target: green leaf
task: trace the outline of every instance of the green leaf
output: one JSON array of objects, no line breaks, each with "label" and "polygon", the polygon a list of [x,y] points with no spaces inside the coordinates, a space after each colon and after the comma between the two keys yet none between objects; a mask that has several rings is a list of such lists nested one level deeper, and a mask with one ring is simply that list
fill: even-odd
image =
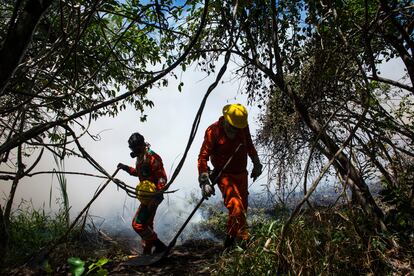
[{"label": "green leaf", "polygon": [[109,262],[110,260],[107,258],[103,258],[99,259],[96,263],[97,266],[102,266]]},{"label": "green leaf", "polygon": [[276,222],[277,221],[273,221],[270,225],[267,232],[269,235],[273,227]]},{"label": "green leaf", "polygon": [[67,259],[67,263],[69,264],[70,270],[73,276],[78,276],[82,275],[85,269],[84,264],[85,266],[85,262],[80,259],[81,258],[75,257],[71,257]]},{"label": "green leaf", "polygon": [[67,259],[68,264],[74,266],[83,266],[85,264],[84,261],[83,262],[80,258],[76,257],[71,257]]},{"label": "green leaf", "polygon": [[185,84],[182,82],[181,81],[178,87],[179,92],[182,92],[182,86]]},{"label": "green leaf", "polygon": [[95,270],[98,269],[96,273],[93,275],[107,275],[107,270],[106,270],[101,267],[110,261],[110,259],[106,258],[102,258],[97,261],[93,263],[88,266],[88,270],[87,274],[89,274]]},{"label": "green leaf", "polygon": [[102,276],[108,275],[108,271],[105,269],[101,269],[97,271],[95,275]]}]

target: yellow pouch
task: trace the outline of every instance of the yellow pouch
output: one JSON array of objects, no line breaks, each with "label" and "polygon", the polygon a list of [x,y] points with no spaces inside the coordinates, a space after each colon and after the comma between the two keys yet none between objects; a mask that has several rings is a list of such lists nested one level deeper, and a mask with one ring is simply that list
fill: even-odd
[{"label": "yellow pouch", "polygon": [[153,201],[154,193],[155,191],[156,193],[156,185],[152,182],[148,180],[144,180],[144,181],[139,182],[137,186],[136,187],[136,196],[139,201],[144,204],[147,203],[149,203],[152,199]]}]

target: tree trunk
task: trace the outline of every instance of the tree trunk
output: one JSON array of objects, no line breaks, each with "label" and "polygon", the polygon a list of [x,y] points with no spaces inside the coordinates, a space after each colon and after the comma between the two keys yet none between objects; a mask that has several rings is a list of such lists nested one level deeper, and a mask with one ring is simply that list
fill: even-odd
[{"label": "tree trunk", "polygon": [[9,232],[7,227],[6,226],[1,205],[0,206],[0,252],[0,267],[3,267],[4,263],[4,259],[6,255],[8,250],[9,238]]},{"label": "tree trunk", "polygon": [[8,229],[10,222],[10,217],[12,206],[12,205],[19,181],[20,178],[18,177],[20,176],[19,171],[16,175],[15,179],[13,181],[11,189],[9,195],[6,205],[5,210],[3,216],[4,221],[7,229]]},{"label": "tree trunk", "polygon": [[[35,29],[43,14],[51,4],[53,0],[47,0],[43,1],[39,0],[28,0],[22,11],[14,11],[19,14],[17,21],[9,23],[10,27],[5,39],[2,43],[2,47],[0,49],[0,94],[2,94],[6,86],[8,81],[12,76],[15,70],[21,61],[26,52],[28,46],[30,42]],[[15,8],[16,9],[20,8],[17,4]]]},{"label": "tree trunk", "polygon": [[[358,188],[358,192],[354,193],[364,211],[368,216],[372,216],[380,229],[384,229],[385,225],[383,222],[384,215],[381,209],[379,208],[371,194],[367,185],[357,169],[348,161],[348,158],[343,152],[338,155],[337,161],[333,164],[341,174],[344,179],[348,179],[348,184],[352,187]],[[285,90],[291,99],[296,110],[306,124],[323,143],[327,149],[324,153],[328,159],[332,158],[339,148],[319,123],[313,118],[310,115],[290,86],[286,86]]]}]

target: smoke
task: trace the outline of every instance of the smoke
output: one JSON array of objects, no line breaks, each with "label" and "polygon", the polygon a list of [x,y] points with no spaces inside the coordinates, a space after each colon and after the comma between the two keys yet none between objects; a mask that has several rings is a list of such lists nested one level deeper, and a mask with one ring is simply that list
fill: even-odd
[{"label": "smoke", "polygon": [[[90,222],[94,228],[107,234],[130,248],[131,252],[140,252],[141,248],[140,243],[141,238],[134,231],[131,224],[135,213],[139,205],[138,200],[126,200],[121,208],[119,208],[112,213],[106,213],[105,217],[93,215]],[[160,205],[157,211],[154,221],[154,230],[162,241],[167,244],[173,239],[185,222],[196,205],[196,194],[185,195],[184,200],[176,200],[176,198],[168,195]],[[197,226],[204,218],[201,211],[199,209],[193,216],[178,238],[176,244],[178,245],[189,239],[204,239],[217,240],[212,233],[205,231],[200,232]]]}]

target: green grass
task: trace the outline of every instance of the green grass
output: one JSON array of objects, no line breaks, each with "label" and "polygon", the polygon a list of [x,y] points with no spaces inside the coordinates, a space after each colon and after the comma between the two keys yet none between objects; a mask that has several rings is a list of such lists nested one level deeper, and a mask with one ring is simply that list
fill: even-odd
[{"label": "green grass", "polygon": [[[57,173],[55,169],[54,168],[59,185],[61,194],[63,201],[61,204],[62,208],[63,208],[64,214],[66,217],[66,223],[68,227],[70,223],[69,209],[70,210],[69,200],[67,190],[67,181],[66,177],[64,173]],[[53,155],[56,164],[58,169],[58,171],[65,171],[64,160],[65,159],[59,159],[58,155]],[[49,206],[51,205],[52,193],[52,185],[50,191]]]},{"label": "green grass", "polygon": [[10,240],[8,253],[5,258],[6,264],[17,264],[25,262],[28,258],[37,252],[41,248],[64,233],[67,229],[67,217],[65,212],[61,210],[55,213],[48,213],[43,210],[45,209],[35,209],[28,202],[24,202],[11,214],[10,225]]},{"label": "green grass", "polygon": [[[41,249],[60,238],[67,230],[67,214],[65,208],[62,208],[58,211],[49,213],[42,209],[35,209],[30,202],[22,202],[19,207],[12,213],[10,223],[10,241],[8,250],[4,260],[0,275],[7,275],[15,271],[19,271],[24,274],[26,269],[30,269],[32,273],[44,275],[51,275],[69,272],[68,259],[78,258],[83,260],[85,273],[91,272],[87,275],[105,275],[105,269],[103,266],[109,262],[125,256],[124,248],[118,244],[109,242],[101,237],[98,233],[92,230],[81,230],[81,226],[76,226],[70,233],[67,240],[63,243],[57,245],[50,255],[38,258],[42,253]],[[33,267],[29,268],[23,266],[32,260],[36,260]]]}]

